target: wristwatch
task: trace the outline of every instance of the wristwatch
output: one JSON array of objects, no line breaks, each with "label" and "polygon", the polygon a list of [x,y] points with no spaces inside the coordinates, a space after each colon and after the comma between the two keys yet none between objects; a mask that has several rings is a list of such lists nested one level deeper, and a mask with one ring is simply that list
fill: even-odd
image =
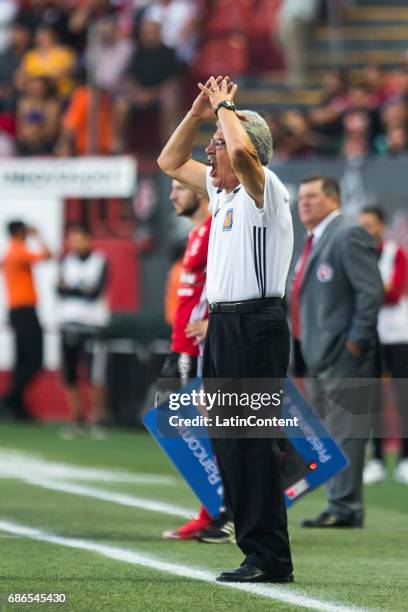
[{"label": "wristwatch", "polygon": [[229,100],[224,100],[220,102],[219,102],[214,109],[214,112],[218,118],[218,112],[220,108],[224,108],[235,112],[236,110],[234,103]]}]

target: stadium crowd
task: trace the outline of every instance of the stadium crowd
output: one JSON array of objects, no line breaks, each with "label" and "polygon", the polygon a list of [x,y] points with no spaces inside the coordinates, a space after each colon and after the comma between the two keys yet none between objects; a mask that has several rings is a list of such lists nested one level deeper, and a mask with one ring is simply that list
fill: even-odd
[{"label": "stadium crowd", "polygon": [[408,108],[408,71],[405,66],[387,73],[374,65],[368,65],[362,71],[357,80],[351,80],[347,73],[339,70],[333,70],[324,75],[322,99],[321,104],[305,112],[298,110],[288,110],[278,117],[271,117],[270,122],[275,141],[277,155],[282,159],[308,157],[318,154],[331,155],[342,155],[348,159],[363,158],[369,155],[392,156],[403,154],[408,152],[407,114]]},{"label": "stadium crowd", "polygon": [[[67,155],[130,153],[156,154],[191,101],[192,86],[205,75],[228,71],[237,78],[282,69],[285,62],[290,73],[293,58],[287,55],[282,39],[290,37],[291,1],[269,0],[112,0],[21,0],[17,2],[4,2],[1,16],[3,27],[0,31],[0,156]],[[352,79],[344,72],[333,70],[324,75],[321,103],[314,107],[267,114],[274,138],[276,156],[282,159],[323,155],[342,155],[350,159],[370,155],[398,155],[408,150],[407,122],[408,72],[406,66],[387,72],[370,64]],[[310,1],[308,20],[325,19],[322,2]],[[275,100],[270,92],[271,107]]]}]

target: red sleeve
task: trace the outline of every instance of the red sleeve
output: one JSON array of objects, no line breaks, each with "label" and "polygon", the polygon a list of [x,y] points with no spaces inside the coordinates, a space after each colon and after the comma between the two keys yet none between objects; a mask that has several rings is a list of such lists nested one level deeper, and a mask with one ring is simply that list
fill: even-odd
[{"label": "red sleeve", "polygon": [[394,271],[391,283],[385,287],[385,295],[384,304],[394,304],[398,303],[405,291],[407,279],[407,273],[408,269],[407,264],[407,255],[400,247],[396,254],[394,266]]},{"label": "red sleeve", "polygon": [[203,270],[206,268],[208,252],[208,247],[211,222],[211,217],[199,230],[191,244],[189,244],[186,252],[186,256],[183,262],[183,266],[191,270]]}]

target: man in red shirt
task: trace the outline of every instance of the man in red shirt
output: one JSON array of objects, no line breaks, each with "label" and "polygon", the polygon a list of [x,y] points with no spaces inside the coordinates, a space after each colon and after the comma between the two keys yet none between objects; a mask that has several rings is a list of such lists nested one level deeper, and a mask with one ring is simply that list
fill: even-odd
[{"label": "man in red shirt", "polygon": [[[378,263],[385,290],[384,304],[380,310],[377,327],[380,344],[383,370],[388,372],[392,375],[400,421],[400,456],[395,472],[395,479],[404,484],[408,484],[408,411],[406,405],[407,398],[408,360],[408,256],[405,250],[393,240],[383,238],[386,230],[385,215],[381,207],[365,207],[361,213],[359,219],[360,224],[370,233],[375,240],[378,252]],[[366,465],[363,476],[365,484],[373,484],[385,480],[387,473],[385,465],[380,422],[376,428],[376,436],[373,440],[374,456]]]},{"label": "man in red shirt", "polygon": [[[49,259],[51,255],[50,251],[40,238],[37,229],[26,226],[24,222],[18,220],[8,223],[8,230],[10,241],[3,263],[3,270],[5,281],[10,324],[14,332],[15,338],[15,351],[16,359],[9,388],[2,401],[4,410],[13,412],[15,417],[23,419],[28,417],[23,405],[23,393],[26,387],[42,366],[43,350],[43,341],[41,329],[36,312],[36,304],[37,300],[32,273],[32,268],[36,263]],[[29,235],[37,237],[40,247],[40,251],[32,251],[26,244],[26,240]]]},{"label": "man in red shirt", "polygon": [[[164,363],[160,376],[164,379],[180,379],[182,384],[186,384],[188,380],[201,374],[201,341],[205,335],[207,318],[207,305],[205,289],[207,257],[211,220],[208,210],[208,200],[201,195],[194,192],[177,181],[173,179],[170,199],[178,216],[185,216],[191,221],[192,225],[182,263],[177,292],[178,300],[173,322],[173,328],[171,346],[171,352]],[[200,532],[206,529],[211,524],[211,518],[204,507],[200,508],[199,516],[176,530],[163,532],[163,537],[171,539],[192,539]]]},{"label": "man in red shirt", "polygon": [[177,293],[178,301],[173,323],[173,328],[170,354],[166,360],[161,373],[161,378],[179,378],[184,382],[197,376],[200,372],[200,347],[195,334],[190,331],[199,330],[202,321],[207,319],[207,305],[205,293],[205,286],[208,244],[211,222],[211,218],[208,212],[208,201],[202,196],[196,193],[174,180],[170,197],[177,215],[186,217],[191,221],[192,225],[182,263]]}]

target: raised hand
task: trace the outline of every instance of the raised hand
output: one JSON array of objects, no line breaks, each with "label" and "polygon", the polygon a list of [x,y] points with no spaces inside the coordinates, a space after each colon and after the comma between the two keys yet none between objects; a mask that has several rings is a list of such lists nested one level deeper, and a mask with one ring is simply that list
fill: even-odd
[{"label": "raised hand", "polygon": [[[194,114],[199,116],[202,120],[214,120],[214,112],[207,93],[201,91],[193,103],[191,110]],[[218,85],[220,83],[225,79],[229,82],[229,77],[218,76],[217,78],[211,77],[206,83],[205,87],[210,87],[212,82],[211,79]],[[199,87],[200,87],[201,83],[200,82]]]},{"label": "raised hand", "polygon": [[233,102],[239,85],[229,81],[228,77],[223,77],[220,82],[220,76],[216,80],[212,75],[205,85],[199,82],[198,86],[203,94],[207,96],[207,97],[213,110],[218,103],[227,100]]}]

